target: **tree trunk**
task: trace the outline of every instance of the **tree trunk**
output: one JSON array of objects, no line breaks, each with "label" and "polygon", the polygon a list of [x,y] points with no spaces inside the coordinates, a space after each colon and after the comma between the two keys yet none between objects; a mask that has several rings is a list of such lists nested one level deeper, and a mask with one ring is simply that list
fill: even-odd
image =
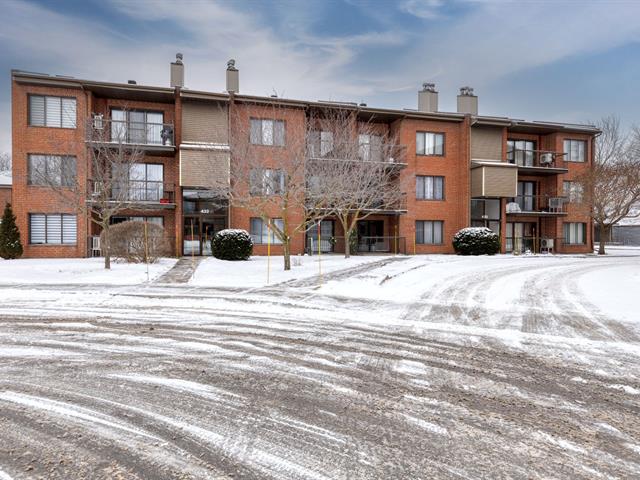
[{"label": "tree trunk", "polygon": [[600,234],[598,252],[599,255],[604,255],[605,253],[605,246],[606,240],[609,234],[609,227],[605,226],[604,224],[600,224],[599,226]]},{"label": "tree trunk", "polygon": [[283,243],[284,265],[284,270],[286,271],[291,270],[290,248],[290,240],[288,237]]},{"label": "tree trunk", "polygon": [[345,258],[350,258],[351,254],[350,249],[351,245],[350,244],[350,240],[351,236],[349,231],[348,231],[346,232],[345,233]]},{"label": "tree trunk", "polygon": [[104,269],[111,269],[110,242],[110,234],[108,226],[105,228],[103,225],[103,231],[104,235],[103,238],[103,245],[101,245],[102,252],[104,257]]}]

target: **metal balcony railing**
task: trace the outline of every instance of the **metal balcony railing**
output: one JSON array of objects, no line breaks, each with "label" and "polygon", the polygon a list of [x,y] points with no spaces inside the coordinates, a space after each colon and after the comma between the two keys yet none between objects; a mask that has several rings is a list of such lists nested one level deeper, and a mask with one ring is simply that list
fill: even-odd
[{"label": "metal balcony railing", "polygon": [[542,195],[521,195],[508,199],[506,206],[506,214],[529,214],[533,213],[544,214],[562,214],[566,213],[566,205],[568,202],[567,197]]},{"label": "metal balcony railing", "polygon": [[170,147],[174,146],[174,124],[164,123],[132,122],[133,121],[107,119],[101,116],[95,116],[87,120],[87,141],[102,143],[126,144],[130,145]]},{"label": "metal balcony railing", "polygon": [[[106,197],[110,201],[126,202],[144,204],[174,204],[174,184],[167,183],[160,181],[134,180],[128,181],[119,181],[112,183]],[[104,187],[102,182],[91,181],[90,190],[94,199],[102,195]]]},{"label": "metal balcony railing", "polygon": [[566,168],[564,153],[551,151],[541,150],[509,149],[507,151],[507,161],[510,163],[515,164],[521,167],[531,167],[535,168],[539,167],[544,168]]},{"label": "metal balcony railing", "polygon": [[344,160],[349,161],[367,161],[376,162],[393,165],[406,165],[406,146],[395,144],[383,144],[379,145],[371,144],[360,144],[356,141],[343,143],[323,142],[308,143],[307,148],[308,158],[313,159]]},{"label": "metal balcony railing", "polygon": [[[360,236],[350,242],[350,251],[352,254],[363,253],[383,253],[406,254],[406,237],[382,236]],[[319,238],[310,234],[307,238],[307,250],[308,254],[345,253],[345,236],[322,236]]]}]

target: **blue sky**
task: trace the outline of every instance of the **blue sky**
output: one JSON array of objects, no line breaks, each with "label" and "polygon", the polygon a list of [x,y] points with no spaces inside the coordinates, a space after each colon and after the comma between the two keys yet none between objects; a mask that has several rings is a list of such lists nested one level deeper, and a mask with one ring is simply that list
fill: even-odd
[{"label": "blue sky", "polygon": [[[459,86],[472,85],[479,97],[480,113],[528,119],[580,122],[616,112],[626,124],[640,122],[640,0],[378,0],[183,1],[147,0],[24,1],[0,0],[3,20],[0,30],[0,65],[4,73],[0,79],[0,123],[10,126],[10,69],[14,68],[91,79],[124,82],[132,78],[143,84],[168,85],[169,63],[178,51],[184,54],[187,88],[223,91],[226,60],[234,58],[240,71],[241,93],[268,95],[273,93],[292,98],[355,101],[381,107],[416,108],[418,89],[423,81],[435,82],[440,93],[440,108],[452,112]],[[0,128],[0,151],[10,150],[10,130]]]}]

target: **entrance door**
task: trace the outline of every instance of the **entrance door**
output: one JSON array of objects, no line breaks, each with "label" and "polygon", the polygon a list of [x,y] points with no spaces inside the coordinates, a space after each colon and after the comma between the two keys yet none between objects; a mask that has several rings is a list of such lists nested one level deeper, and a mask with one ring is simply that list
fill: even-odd
[{"label": "entrance door", "polygon": [[389,245],[388,238],[384,237],[384,221],[380,220],[364,220],[358,222],[358,251],[365,252],[384,252],[390,250]]},{"label": "entrance door", "polygon": [[183,224],[183,255],[200,255],[201,252],[200,247],[200,224],[199,217],[195,216],[185,216]]},{"label": "entrance door", "polygon": [[505,249],[507,252],[512,251],[523,253],[527,251],[533,252],[537,252],[537,224],[533,222],[507,222],[506,229],[506,244]]},{"label": "entrance door", "polygon": [[218,218],[213,218],[203,219],[201,223],[201,233],[202,255],[212,255],[211,246],[211,240],[216,233],[226,228],[226,219],[222,217]]},{"label": "entrance door", "polygon": [[318,223],[314,222],[307,231],[307,245],[310,252],[316,255],[319,251],[322,253],[329,253],[334,251],[335,238],[334,235],[334,220],[322,220],[320,223],[320,231],[319,233],[320,237],[318,240]]}]

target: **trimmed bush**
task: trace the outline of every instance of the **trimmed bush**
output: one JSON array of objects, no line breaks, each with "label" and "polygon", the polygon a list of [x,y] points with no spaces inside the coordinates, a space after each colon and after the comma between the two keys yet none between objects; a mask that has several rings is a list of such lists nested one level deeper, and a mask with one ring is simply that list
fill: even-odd
[{"label": "trimmed bush", "polygon": [[11,204],[6,203],[0,226],[0,257],[7,259],[16,259],[23,255],[23,248],[20,241],[20,236],[18,228],[16,224],[16,218],[12,211]]},{"label": "trimmed bush", "polygon": [[453,240],[453,247],[458,254],[465,255],[493,255],[500,252],[500,242],[499,235],[488,228],[484,227],[472,227],[462,229],[455,234]]},{"label": "trimmed bush", "polygon": [[212,249],[212,253],[214,257],[223,260],[247,260],[251,256],[253,248],[253,242],[248,232],[240,229],[226,229],[220,231],[215,234],[211,241]]},{"label": "trimmed bush", "polygon": [[[141,221],[126,221],[111,226],[109,229],[110,252],[112,257],[124,260],[129,263],[154,263],[160,258],[168,255],[170,251],[164,228],[154,223],[146,222],[147,229],[146,236],[147,244],[145,247],[145,222]],[[101,245],[105,245],[104,234],[104,230],[100,237],[101,241]]]}]

